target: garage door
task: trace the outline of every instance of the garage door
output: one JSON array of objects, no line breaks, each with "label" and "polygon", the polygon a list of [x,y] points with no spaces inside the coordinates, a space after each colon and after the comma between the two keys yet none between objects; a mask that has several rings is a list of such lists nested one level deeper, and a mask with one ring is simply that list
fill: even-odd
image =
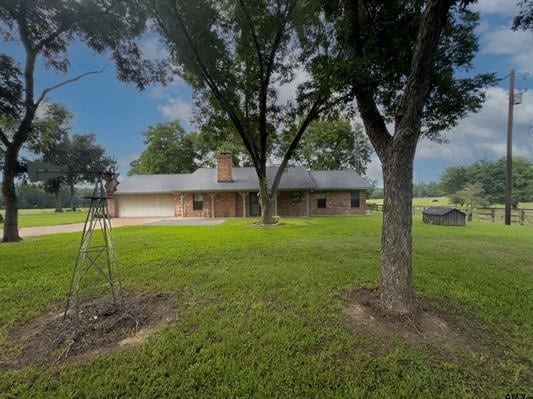
[{"label": "garage door", "polygon": [[174,217],[174,203],[172,195],[129,195],[118,197],[118,209],[119,217]]}]

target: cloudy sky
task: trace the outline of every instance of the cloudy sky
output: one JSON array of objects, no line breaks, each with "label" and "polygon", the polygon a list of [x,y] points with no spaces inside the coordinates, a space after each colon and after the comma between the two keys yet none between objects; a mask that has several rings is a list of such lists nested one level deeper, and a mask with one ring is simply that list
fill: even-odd
[{"label": "cloudy sky", "polygon": [[[82,44],[74,44],[69,51],[71,63],[70,76],[107,66],[104,73],[91,76],[55,91],[49,100],[65,104],[75,115],[73,131],[77,133],[94,132],[99,140],[119,161],[121,173],[126,173],[130,162],[137,157],[143,149],[142,132],[150,125],[178,118],[188,130],[194,130],[191,120],[194,111],[190,88],[178,81],[166,87],[155,86],[140,92],[116,79],[113,65],[105,57],[96,55]],[[510,29],[513,17],[518,13],[514,0],[480,0],[476,8],[481,12],[481,23],[477,30],[480,44],[480,51],[475,60],[475,72],[495,72],[502,78],[507,76],[513,66],[518,72],[516,86],[519,91],[525,91],[522,104],[515,107],[514,140],[514,154],[533,158],[533,32],[515,32]],[[496,159],[505,155],[508,79],[504,78],[499,85],[488,90],[486,103],[481,111],[464,119],[457,127],[446,133],[448,144],[443,145],[423,140],[419,145],[415,163],[415,182],[426,182],[437,179],[445,167],[470,163],[480,159]],[[49,71],[41,66],[37,72],[37,89],[41,90],[64,79],[63,75]],[[142,42],[145,55],[155,58],[165,53],[155,37],[147,37]],[[368,176],[381,182],[380,163],[374,158],[368,169]],[[0,51],[22,58],[21,50],[17,46],[0,42]],[[291,96],[291,86],[283,89],[283,96]]]}]

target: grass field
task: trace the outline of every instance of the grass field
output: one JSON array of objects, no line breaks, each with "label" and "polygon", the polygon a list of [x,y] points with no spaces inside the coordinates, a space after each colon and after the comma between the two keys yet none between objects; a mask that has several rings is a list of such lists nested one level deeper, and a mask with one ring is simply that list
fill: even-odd
[{"label": "grass field", "polygon": [[[450,203],[447,197],[444,196],[440,197],[417,197],[413,198],[413,206],[454,206],[455,204]],[[520,208],[533,209],[533,202],[525,202],[523,203],[519,203],[518,207]],[[383,199],[368,199],[366,203],[373,204],[383,204]],[[491,207],[504,207],[504,204],[495,204]]]},{"label": "grass field", "polygon": [[[53,225],[79,223],[85,221],[86,213],[86,209],[82,209],[75,212],[65,211],[61,213],[57,213],[52,209],[21,209],[19,212],[19,226],[23,228],[26,227],[49,226]],[[3,215],[5,211],[0,211]]]},{"label": "grass field", "polygon": [[[414,277],[417,294],[439,305],[459,326],[477,320],[481,328],[474,338],[483,349],[476,351],[409,345],[397,338],[386,346],[356,333],[346,321],[345,302],[354,288],[378,286],[379,276],[380,214],[367,217],[336,217],[284,219],[281,227],[262,229],[251,225],[251,220],[231,220],[219,226],[127,227],[114,230],[125,285],[130,291],[170,293],[179,300],[179,317],[137,350],[123,350],[114,355],[101,357],[89,364],[51,369],[28,368],[16,371],[0,370],[0,398],[105,398],[109,397],[162,398],[249,398],[367,398],[502,398],[511,393],[533,394],[532,373],[533,349],[533,230],[523,227],[474,222],[463,228],[446,228],[414,222]],[[10,328],[64,301],[80,234],[46,236],[14,244],[0,244],[0,353]]]}]

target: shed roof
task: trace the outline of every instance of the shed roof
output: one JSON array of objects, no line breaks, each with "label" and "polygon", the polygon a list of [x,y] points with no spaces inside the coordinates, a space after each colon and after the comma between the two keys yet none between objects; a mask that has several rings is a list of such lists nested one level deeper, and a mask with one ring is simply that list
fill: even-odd
[{"label": "shed roof", "polygon": [[[232,168],[233,182],[218,183],[217,168],[201,168],[190,174],[171,174],[133,175],[119,184],[116,194],[137,194],[185,192],[246,191],[259,191],[259,184],[255,169],[250,167],[244,168],[236,167]],[[371,187],[368,182],[352,170],[322,171],[309,171],[303,167],[288,168],[283,174],[280,183],[279,190],[345,190],[367,189]],[[267,176],[272,180],[277,172],[277,167],[268,167]]]},{"label": "shed roof", "polygon": [[427,214],[432,215],[442,216],[450,212],[455,211],[462,213],[463,215],[467,215],[465,213],[461,211],[456,208],[438,207],[430,207],[423,210],[423,213]]}]

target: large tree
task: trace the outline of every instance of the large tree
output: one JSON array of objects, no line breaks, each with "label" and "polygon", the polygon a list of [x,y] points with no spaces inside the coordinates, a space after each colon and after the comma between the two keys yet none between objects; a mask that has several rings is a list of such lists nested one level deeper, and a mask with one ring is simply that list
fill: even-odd
[{"label": "large tree", "polygon": [[102,145],[98,144],[96,140],[96,135],[92,133],[86,134],[74,134],[67,137],[66,144],[69,151],[64,164],[69,172],[65,179],[66,184],[69,188],[70,198],[70,207],[72,211],[76,211],[75,194],[75,185],[81,183],[94,183],[98,177],[95,173],[99,173],[105,171],[114,171],[117,167],[116,159],[107,152]]},{"label": "large tree", "polygon": [[[34,133],[34,122],[37,110],[50,92],[98,71],[90,71],[63,81],[36,93],[35,70],[38,60],[42,61],[45,67],[63,73],[68,72],[69,64],[67,53],[69,44],[76,40],[82,40],[95,51],[102,53],[109,49],[117,67],[119,78],[135,81],[140,88],[144,87],[150,80],[163,78],[157,65],[141,59],[141,52],[133,39],[145,30],[146,16],[134,2],[126,0],[54,0],[3,0],[0,4],[0,34],[4,40],[13,41],[19,44],[24,56],[23,67],[19,68],[13,59],[3,54],[0,64],[2,77],[1,84],[9,87],[10,91],[2,90],[0,94],[0,122],[0,140],[4,157],[2,192],[4,196],[6,212],[3,241],[18,241],[18,212],[15,185],[15,178],[20,171],[19,154],[21,149]],[[3,77],[7,70],[9,80]]]},{"label": "large tree", "polygon": [[[259,179],[262,220],[263,224],[271,224],[273,204],[282,174],[292,154],[310,122],[317,117],[332,99],[328,90],[329,83],[324,79],[318,87],[310,80],[300,86],[299,107],[281,106],[280,90],[296,90],[298,75],[305,77],[317,64],[316,59],[329,60],[329,42],[320,17],[313,9],[314,2],[299,0],[263,0],[259,1],[229,0],[185,0],[177,2],[173,0],[148,0],[157,29],[170,50],[171,60],[176,70],[192,87],[201,112],[202,125],[228,126],[232,132],[240,137],[249,155]],[[267,166],[275,138],[288,126],[294,124],[298,119],[299,123],[282,158],[277,173],[270,182],[267,176]]]},{"label": "large tree", "polygon": [[146,147],[138,159],[131,162],[131,168],[128,174],[154,174],[177,173],[192,173],[196,168],[197,162],[197,158],[201,158],[201,154],[198,136],[196,133],[187,133],[178,121],[172,121],[174,122],[162,123],[150,127],[143,133]]},{"label": "large tree", "polygon": [[339,48],[336,75],[343,88],[349,91],[354,99],[368,135],[381,162],[384,182],[384,205],[381,247],[381,281],[380,296],[382,307],[392,313],[409,313],[415,311],[415,301],[412,272],[412,187],[414,156],[419,138],[423,135],[436,139],[440,132],[452,126],[468,112],[478,110],[484,99],[483,88],[495,80],[492,74],[469,77],[464,72],[460,78],[458,71],[469,70],[478,47],[474,32],[479,16],[465,8],[469,1],[441,0],[374,1],[370,0],[324,0],[324,10],[335,31]]},{"label": "large tree", "polygon": [[[304,166],[309,169],[320,170],[334,170],[348,168],[354,169],[359,175],[364,175],[372,153],[372,147],[360,124],[352,126],[349,120],[344,119],[315,121],[311,124],[294,153],[290,164]],[[285,141],[280,147],[282,156],[289,142]]]}]

